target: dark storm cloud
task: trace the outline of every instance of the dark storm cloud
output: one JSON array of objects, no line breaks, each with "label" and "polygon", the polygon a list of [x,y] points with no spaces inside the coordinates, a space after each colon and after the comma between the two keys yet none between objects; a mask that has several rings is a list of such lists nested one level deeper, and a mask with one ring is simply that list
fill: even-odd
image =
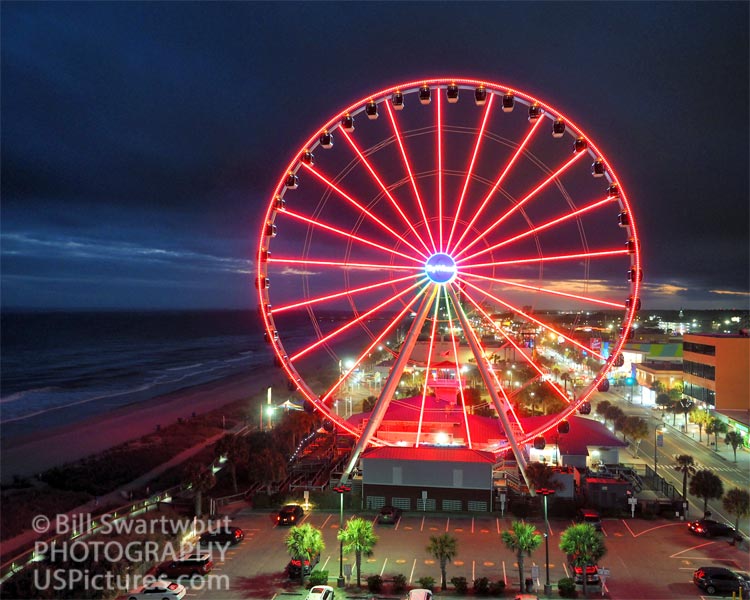
[{"label": "dark storm cloud", "polygon": [[[615,164],[635,206],[643,238],[647,289],[652,305],[680,300],[736,306],[747,303],[747,297],[710,291],[748,292],[748,4],[736,3],[4,3],[2,10],[2,121],[3,303],[57,306],[168,304],[167,296],[190,290],[180,302],[193,301],[195,306],[249,305],[251,295],[241,266],[254,255],[256,233],[268,195],[294,150],[329,116],[365,93],[412,78],[453,73],[501,80],[552,102],[589,132]],[[69,243],[91,244],[92,256],[75,256]]]}]

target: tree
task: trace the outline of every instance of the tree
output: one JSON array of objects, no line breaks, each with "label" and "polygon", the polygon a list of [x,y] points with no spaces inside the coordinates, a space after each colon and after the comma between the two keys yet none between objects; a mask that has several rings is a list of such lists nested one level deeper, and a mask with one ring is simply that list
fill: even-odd
[{"label": "tree", "polygon": [[660,394],[666,392],[664,383],[658,380],[654,380],[651,385],[650,387],[653,392],[658,396]]},{"label": "tree", "polygon": [[723,485],[720,478],[710,471],[705,469],[696,472],[690,481],[689,486],[689,492],[693,495],[698,497],[704,499],[704,505],[703,509],[705,514],[707,510],[707,503],[709,499],[716,498],[720,498],[723,494]]},{"label": "tree", "polygon": [[196,462],[192,462],[187,468],[185,474],[188,483],[195,493],[195,516],[199,518],[202,514],[202,497],[203,493],[213,488],[216,483],[216,479],[211,468],[206,468]]},{"label": "tree", "polygon": [[606,553],[603,536],[594,529],[593,525],[586,523],[579,523],[569,527],[561,534],[559,548],[565,553],[572,564],[582,569],[583,590],[584,598],[587,594],[587,580],[586,573],[587,567],[595,565]]},{"label": "tree", "polygon": [[659,406],[663,414],[667,411],[669,411],[674,402],[668,394],[663,393],[658,395],[655,402],[657,406]]},{"label": "tree", "polygon": [[457,539],[449,534],[446,533],[439,536],[430,536],[430,543],[427,548],[427,552],[440,563],[441,575],[441,590],[445,592],[447,585],[446,566],[457,554]]},{"label": "tree", "polygon": [[549,465],[536,461],[528,464],[526,468],[526,476],[534,489],[548,488],[556,490],[562,488],[562,483],[553,479],[555,472]]},{"label": "tree", "polygon": [[683,484],[682,495],[684,501],[686,498],[688,476],[694,475],[696,473],[695,462],[694,458],[690,455],[684,454],[675,456],[675,462],[674,469],[682,473],[683,479]]},{"label": "tree", "polygon": [[727,445],[731,445],[734,453],[734,462],[737,463],[737,448],[744,443],[744,438],[739,432],[735,431],[731,431],[726,434],[725,443]]},{"label": "tree", "polygon": [[597,405],[595,409],[595,413],[601,417],[605,418],[606,412],[609,407],[612,406],[611,402],[607,400],[601,400]]},{"label": "tree", "polygon": [[214,450],[216,458],[225,457],[231,474],[234,492],[238,493],[237,476],[237,466],[246,463],[249,457],[249,450],[247,442],[243,437],[236,434],[230,434],[223,437],[219,440],[215,446]]},{"label": "tree", "polygon": [[362,555],[368,556],[372,555],[372,551],[378,539],[374,532],[372,522],[357,517],[353,517],[347,522],[346,527],[338,532],[338,539],[343,542],[343,551],[347,554],[354,552],[357,572],[357,586],[361,586],[361,559]]},{"label": "tree", "polygon": [[[312,565],[312,560],[315,556],[319,556],[325,549],[325,545],[321,531],[309,524],[301,524],[303,525],[294,526],[290,529],[285,541],[287,549],[292,559],[300,560],[304,566],[305,561],[309,561]],[[304,583],[304,569],[300,568],[300,583]]]},{"label": "tree", "polygon": [[567,396],[567,385],[571,378],[570,377],[569,373],[563,373],[560,377],[561,381],[563,381],[564,385],[564,390]]},{"label": "tree", "polygon": [[612,422],[614,426],[614,424],[619,417],[624,415],[624,412],[617,406],[611,405],[613,406],[608,407],[605,413],[605,420]]},{"label": "tree", "polygon": [[248,476],[251,482],[258,483],[265,483],[269,495],[274,483],[281,481],[287,476],[287,462],[283,455],[275,449],[269,448],[264,448],[254,454],[254,459],[247,463]]},{"label": "tree", "polygon": [[687,431],[688,420],[688,416],[691,411],[693,406],[693,402],[687,398],[681,398],[678,403],[682,412],[683,412],[685,421],[685,430]]},{"label": "tree", "polygon": [[524,554],[531,556],[532,552],[540,546],[543,540],[542,535],[537,532],[534,525],[523,521],[514,521],[511,525],[511,529],[502,532],[501,536],[502,540],[508,549],[516,553],[519,572],[520,590],[524,591]]},{"label": "tree", "polygon": [[702,440],[702,432],[703,428],[707,425],[711,417],[706,411],[700,408],[694,407],[690,412],[690,420],[699,427],[699,442],[703,441]]},{"label": "tree", "polygon": [[371,395],[364,399],[362,403],[362,412],[369,412],[373,410],[378,397]]},{"label": "tree", "polygon": [[723,506],[727,512],[736,516],[735,526],[735,530],[739,531],[739,519],[750,514],[750,493],[746,490],[738,488],[731,488],[722,499]]},{"label": "tree", "polygon": [[626,428],[628,416],[623,413],[616,418],[613,424],[615,432],[619,432],[623,434],[623,441],[627,442],[627,433]]},{"label": "tree", "polygon": [[636,456],[641,441],[650,435],[650,430],[648,424],[645,419],[635,416],[627,416],[625,426],[623,433],[628,435],[633,441],[635,448],[634,456]]},{"label": "tree", "polygon": [[706,432],[709,437],[712,433],[715,437],[715,446],[718,452],[718,436],[723,433],[727,433],[728,429],[727,423],[724,422],[714,417],[712,417],[710,421],[706,426]]}]

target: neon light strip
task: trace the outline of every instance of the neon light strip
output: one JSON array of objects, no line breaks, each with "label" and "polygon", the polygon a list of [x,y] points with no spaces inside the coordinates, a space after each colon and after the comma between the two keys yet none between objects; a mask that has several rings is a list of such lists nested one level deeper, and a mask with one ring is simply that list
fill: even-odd
[{"label": "neon light strip", "polygon": [[[334,385],[319,401],[323,403],[328,400],[333,393],[340,387],[343,382],[359,365],[375,346],[377,346],[388,333],[393,330],[406,313],[411,310],[416,301],[423,295],[430,285],[427,284],[412,298],[404,308],[372,343],[363,352],[357,359],[354,364]],[[373,443],[377,445],[385,445],[381,442],[374,441]]]},{"label": "neon light strip", "polygon": [[625,307],[623,302],[617,303],[585,296],[551,290],[546,288],[537,287],[519,283],[509,280],[498,279],[484,276],[472,273],[464,273],[464,277],[472,277],[502,284],[512,286],[563,297],[567,297],[621,309]]},{"label": "neon light strip", "polygon": [[566,336],[549,325],[542,322],[512,305],[495,296],[488,291],[482,289],[470,282],[462,278],[460,281],[481,293],[493,299],[515,313],[527,319],[556,334],[576,346],[584,350],[602,360],[607,360],[602,355],[594,351],[582,344]]},{"label": "neon light strip", "polygon": [[328,178],[309,165],[302,163],[308,170],[319,178],[323,182],[337,192],[341,196],[348,201],[355,207],[377,223],[397,239],[414,250],[418,254],[427,259],[427,255],[413,245],[365,207],[336,185]]},{"label": "neon light strip", "polygon": [[353,234],[349,233],[306,216],[299,214],[287,209],[283,214],[294,218],[312,225],[332,232],[346,238],[353,239],[391,254],[394,254],[415,262],[421,263],[422,261],[418,258],[413,257]]},{"label": "neon light strip", "polygon": [[[549,375],[549,373],[545,373],[530,357],[528,357],[521,347],[517,345],[515,341],[500,327],[494,322],[488,313],[478,304],[474,298],[469,295],[467,295],[470,301],[492,326],[503,335],[508,342],[523,356],[525,360],[542,378],[544,380],[545,375]],[[552,381],[546,381],[561,398],[568,404],[570,404],[570,400],[563,391],[558,388]]]},{"label": "neon light strip", "polygon": [[467,415],[466,404],[462,382],[461,371],[461,366],[459,360],[459,355],[455,336],[453,332],[453,321],[450,308],[450,303],[447,289],[443,285],[443,290],[445,294],[446,308],[447,312],[453,351],[456,368],[456,378],[459,383],[459,390],[462,406],[464,421],[469,449],[472,449],[472,445],[471,434]]},{"label": "neon light strip", "polygon": [[461,243],[483,211],[498,188],[516,161],[522,153],[541,123],[542,119],[537,119],[527,135],[518,148],[500,175],[480,206],[451,251],[448,253],[452,253]]},{"label": "neon light strip", "polygon": [[606,198],[606,199],[590,204],[573,212],[554,219],[540,225],[489,247],[481,250],[463,260],[467,260],[495,250],[501,247],[528,236],[532,235],[568,220],[579,216],[589,211],[609,203],[615,200],[614,198]]},{"label": "neon light strip", "polygon": [[427,230],[433,250],[436,251],[436,247],[435,243],[424,208],[422,201],[417,188],[415,179],[412,172],[411,168],[395,118],[389,102],[384,102],[391,121],[394,132],[412,185],[425,226]]},{"label": "neon light strip", "polygon": [[358,268],[372,270],[385,270],[383,269],[394,270],[423,271],[425,267],[421,266],[394,265],[383,263],[358,263],[335,261],[284,258],[268,258],[269,263],[295,264],[304,265],[337,266],[347,268]]},{"label": "neon light strip", "polygon": [[427,358],[425,376],[425,382],[423,388],[422,399],[420,409],[415,447],[419,447],[427,392],[427,384],[430,374],[430,367],[434,344],[439,311],[440,295],[438,294],[434,312]]},{"label": "neon light strip", "polygon": [[423,281],[419,281],[403,291],[384,301],[353,320],[340,327],[314,343],[293,355],[290,359],[290,362],[297,360],[312,350],[317,347],[350,328],[354,325],[411,291],[418,286],[423,284]]},{"label": "neon light strip", "polygon": [[554,173],[523,198],[520,202],[516,203],[489,227],[480,234],[471,242],[459,252],[457,256],[461,255],[486,236],[493,230],[535,196],[540,191],[560,176],[577,161],[587,153],[581,152],[576,154]]},{"label": "neon light strip", "polygon": [[525,259],[518,259],[503,261],[498,261],[490,263],[470,264],[465,265],[460,260],[462,268],[470,268],[491,267],[505,265],[527,264],[532,263],[549,262],[585,258],[600,258],[628,254],[628,249],[619,249],[617,250],[611,250],[550,256]]},{"label": "neon light strip", "polygon": [[443,252],[443,224],[442,220],[443,210],[442,183],[442,128],[441,99],[442,95],[438,87],[436,95],[437,131],[437,144],[438,172],[437,176],[438,182],[438,246],[440,251]]},{"label": "neon light strip", "polygon": [[308,306],[329,300],[345,296],[350,296],[354,294],[406,281],[418,276],[418,274],[407,276],[393,280],[386,280],[382,282],[328,295],[321,296],[304,301],[272,308],[271,313],[275,314],[304,306]]},{"label": "neon light strip", "polygon": [[495,95],[490,93],[488,97],[484,114],[471,160],[470,162],[465,181],[454,217],[449,236],[446,248],[450,248],[452,240],[458,220],[459,216],[465,197],[481,143]]}]

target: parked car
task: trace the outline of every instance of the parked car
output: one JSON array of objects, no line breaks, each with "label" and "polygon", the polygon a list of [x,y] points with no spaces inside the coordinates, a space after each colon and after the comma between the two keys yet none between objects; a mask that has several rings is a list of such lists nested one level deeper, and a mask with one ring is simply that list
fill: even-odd
[{"label": "parked car", "polygon": [[[598,572],[598,566],[594,565],[590,565],[586,567],[587,585],[598,585],[600,582],[600,578]],[[571,570],[574,576],[574,583],[581,585],[583,582],[582,575],[583,569],[582,567],[571,565]]]},{"label": "parked car", "polygon": [[205,576],[213,569],[213,563],[208,555],[194,554],[183,558],[163,563],[157,568],[157,578],[166,577],[172,579],[176,579],[183,577]]},{"label": "parked car", "polygon": [[294,525],[300,522],[304,515],[304,511],[301,506],[294,504],[289,504],[282,507],[279,512],[276,520],[278,525]]},{"label": "parked car", "polygon": [[691,532],[705,537],[726,536],[734,537],[736,534],[735,530],[732,526],[709,519],[701,519],[688,523],[688,528]]},{"label": "parked car", "polygon": [[582,508],[577,511],[576,518],[577,522],[587,523],[591,524],[595,530],[601,532],[602,530],[602,525],[600,516],[598,512],[592,509]]},{"label": "parked car", "polygon": [[240,542],[244,539],[244,533],[242,529],[237,527],[222,527],[214,530],[207,531],[200,536],[199,543],[206,545],[215,543],[224,544],[236,544]]},{"label": "parked car", "polygon": [[427,589],[414,589],[409,591],[408,600],[433,600],[433,595],[431,591]]},{"label": "parked car", "polygon": [[333,600],[335,596],[335,593],[333,588],[329,586],[319,585],[321,586],[313,586],[306,597],[306,600]]},{"label": "parked car", "polygon": [[398,508],[391,506],[385,506],[380,509],[378,516],[378,522],[382,524],[392,524],[396,523],[402,514],[402,510]]},{"label": "parked car", "polygon": [[303,576],[309,575],[318,563],[320,558],[318,554],[309,559],[295,558],[291,559],[286,568],[288,577],[291,579],[300,578],[300,568]]},{"label": "parked car", "polygon": [[128,600],[180,600],[186,595],[186,590],[184,586],[178,583],[163,581],[154,581],[151,585],[147,585],[134,592],[129,593]]},{"label": "parked car", "polygon": [[750,590],[750,586],[747,581],[737,573],[724,567],[717,567],[708,566],[697,569],[693,574],[693,583],[710,595],[717,593],[736,593],[742,590],[743,596]]}]

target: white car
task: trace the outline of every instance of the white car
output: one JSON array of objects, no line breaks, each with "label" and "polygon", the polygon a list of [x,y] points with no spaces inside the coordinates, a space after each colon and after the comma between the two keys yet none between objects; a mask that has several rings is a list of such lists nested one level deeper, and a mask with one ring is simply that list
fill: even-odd
[{"label": "white car", "polygon": [[431,591],[427,589],[414,589],[409,591],[408,600],[433,600],[433,595]]},{"label": "white car", "polygon": [[160,580],[145,586],[139,590],[130,594],[127,600],[182,600],[186,593],[185,587],[179,583]]},{"label": "white car", "polygon": [[317,585],[319,586],[313,586],[306,597],[306,600],[334,600],[334,589],[329,586]]}]

